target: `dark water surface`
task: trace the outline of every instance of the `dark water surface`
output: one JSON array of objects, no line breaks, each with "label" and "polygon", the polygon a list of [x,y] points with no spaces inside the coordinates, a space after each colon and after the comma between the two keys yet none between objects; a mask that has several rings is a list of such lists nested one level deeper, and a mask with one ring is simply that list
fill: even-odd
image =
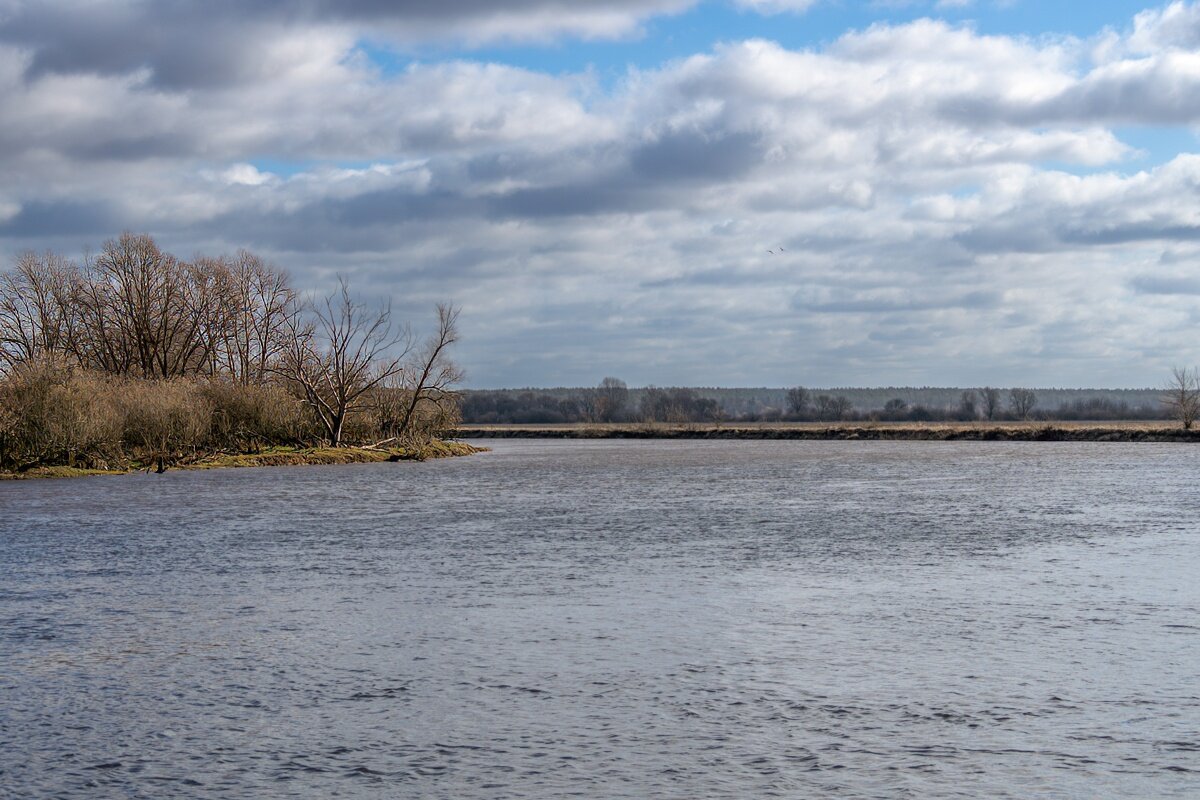
[{"label": "dark water surface", "polygon": [[1200,798],[1200,450],[1186,445],[1074,443],[497,441],[491,454],[429,463],[233,470],[0,484],[0,797],[122,798],[911,797]]}]

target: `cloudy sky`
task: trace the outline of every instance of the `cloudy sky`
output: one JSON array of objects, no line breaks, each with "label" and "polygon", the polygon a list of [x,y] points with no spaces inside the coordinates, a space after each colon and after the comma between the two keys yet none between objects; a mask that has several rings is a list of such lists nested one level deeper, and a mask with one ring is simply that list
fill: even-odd
[{"label": "cloudy sky", "polygon": [[324,292],[341,273],[363,297],[386,296],[417,325],[428,324],[436,299],[461,304],[464,338],[459,354],[473,387],[592,384],[611,374],[637,385],[939,385],[1148,386],[1160,384],[1170,365],[1200,361],[1200,4],[1045,0],[262,0],[0,0],[0,261],[28,249],[55,249],[77,257],[123,229],[151,233],[180,257],[251,249],[288,269],[302,288]]}]

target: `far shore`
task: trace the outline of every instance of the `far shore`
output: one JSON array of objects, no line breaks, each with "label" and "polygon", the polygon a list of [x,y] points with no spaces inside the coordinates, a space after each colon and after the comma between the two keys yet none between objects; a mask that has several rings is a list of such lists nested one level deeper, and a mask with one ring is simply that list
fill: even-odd
[{"label": "far shore", "polygon": [[[267,448],[255,453],[221,453],[204,456],[192,461],[170,465],[167,470],[201,470],[227,468],[284,466],[324,465],[413,461],[463,456],[484,452],[488,449],[453,440],[436,440],[422,447],[413,449],[396,448],[332,447],[301,448],[283,447]],[[0,480],[17,480],[47,478],[66,478],[129,474],[154,470],[137,464],[129,467],[109,470],[80,468],[62,465],[40,465],[18,472],[0,471]]]},{"label": "far shore", "polygon": [[1110,442],[1177,442],[1200,441],[1200,429],[1186,431],[1177,422],[1165,421],[1015,421],[981,422],[788,422],[545,424],[463,424],[454,432],[457,438],[670,439],[761,440],[896,440],[941,441],[1087,441]]}]

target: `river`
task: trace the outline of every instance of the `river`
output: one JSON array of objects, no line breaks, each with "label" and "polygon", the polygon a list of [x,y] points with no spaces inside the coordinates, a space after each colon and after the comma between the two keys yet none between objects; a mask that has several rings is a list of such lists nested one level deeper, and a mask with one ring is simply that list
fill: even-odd
[{"label": "river", "polygon": [[650,798],[1099,798],[1200,797],[1200,450],[1180,444],[495,440],[489,454],[421,463],[227,470],[0,484],[0,798],[194,798]]}]

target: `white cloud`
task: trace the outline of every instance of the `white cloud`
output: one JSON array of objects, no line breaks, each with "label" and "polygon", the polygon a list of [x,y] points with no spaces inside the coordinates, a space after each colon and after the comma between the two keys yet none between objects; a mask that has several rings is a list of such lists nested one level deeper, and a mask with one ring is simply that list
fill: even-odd
[{"label": "white cloud", "polygon": [[[340,269],[367,292],[394,293],[406,311],[422,312],[433,299],[453,298],[464,305],[464,359],[480,384],[583,382],[616,371],[634,383],[1129,382],[1128,363],[1144,367],[1133,381],[1151,380],[1161,365],[1141,352],[1145,342],[1186,351],[1181,266],[1160,262],[1164,251],[1191,258],[1200,239],[1200,159],[1187,155],[1130,175],[1116,125],[1200,123],[1200,63],[1181,32],[1197,6],[1177,4],[1138,16],[1127,34],[1088,41],[990,36],[932,20],[854,31],[822,49],[791,50],[765,39],[733,42],[655,69],[634,71],[605,91],[588,75],[558,75],[468,59],[418,64],[389,75],[363,54],[355,9],[288,25],[247,18],[261,46],[219,69],[195,55],[138,64],[48,55],[29,42],[0,44],[0,249],[53,246],[74,251],[125,228],[151,230],[181,254],[244,247],[264,251],[314,287]],[[572,12],[554,4],[521,6],[522,20],[553,6],[561,16],[538,30],[617,31],[624,23],[563,23],[589,12],[637,24],[636,4],[615,3]],[[482,3],[472,17],[423,19],[422,23],[493,38],[506,29]],[[389,20],[371,19],[378,36],[389,36]]]},{"label": "white cloud", "polygon": [[1200,5],[1177,0],[1164,7],[1143,11],[1135,16],[1133,30],[1128,40],[1128,46],[1131,51],[1139,53],[1151,53],[1167,48],[1193,49],[1200,45]]},{"label": "white cloud", "polygon": [[219,178],[229,184],[234,185],[258,186],[272,180],[275,176],[270,173],[261,172],[251,164],[240,163],[232,166],[220,173]]}]

